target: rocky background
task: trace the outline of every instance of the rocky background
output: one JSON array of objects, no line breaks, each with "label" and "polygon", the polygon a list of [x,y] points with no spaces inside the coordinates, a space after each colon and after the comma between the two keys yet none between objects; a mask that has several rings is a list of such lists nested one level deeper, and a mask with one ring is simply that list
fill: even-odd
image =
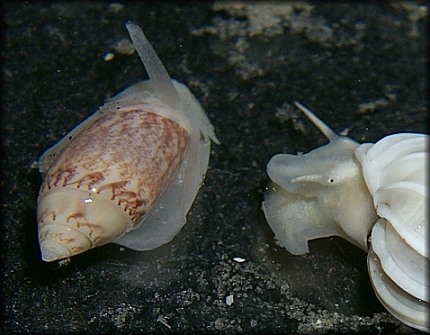
[{"label": "rocky background", "polygon": [[[133,333],[138,332],[181,333],[206,331],[212,333],[323,333],[410,334],[415,332],[387,313],[374,294],[368,277],[365,253],[337,237],[310,242],[310,254],[298,257],[291,255],[277,244],[260,208],[268,180],[264,169],[271,156],[281,152],[290,153],[305,152],[327,142],[322,135],[291,103],[298,100],[310,108],[337,132],[342,132],[361,142],[374,142],[391,133],[411,131],[427,133],[428,79],[428,7],[422,2],[355,3],[265,2],[146,3],[46,2],[2,2],[2,152],[1,189],[2,333]],[[153,251],[135,252],[110,244],[74,257],[67,265],[43,263],[40,258],[35,217],[36,199],[41,180],[34,163],[46,148],[54,144],[70,129],[92,113],[111,95],[147,76],[129,42],[125,22],[131,19],[140,24],[172,77],[188,85],[208,113],[222,144],[213,148],[207,176],[188,216],[188,223],[171,243]]]}]

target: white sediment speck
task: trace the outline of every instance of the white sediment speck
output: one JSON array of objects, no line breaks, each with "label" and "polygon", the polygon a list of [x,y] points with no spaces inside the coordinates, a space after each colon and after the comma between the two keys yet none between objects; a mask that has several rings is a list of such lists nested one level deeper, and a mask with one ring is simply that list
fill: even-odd
[{"label": "white sediment speck", "polygon": [[110,61],[114,58],[114,54],[110,52],[107,52],[103,57],[105,61]]},{"label": "white sediment speck", "polygon": [[228,295],[226,298],[226,303],[229,307],[230,306],[233,304],[234,300],[233,295]]}]

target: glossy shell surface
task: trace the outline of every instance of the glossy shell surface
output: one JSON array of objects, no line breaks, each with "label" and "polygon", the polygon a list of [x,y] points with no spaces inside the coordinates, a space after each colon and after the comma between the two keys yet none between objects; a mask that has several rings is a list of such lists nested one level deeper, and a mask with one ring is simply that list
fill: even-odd
[{"label": "glossy shell surface", "polygon": [[200,105],[185,85],[171,80],[140,28],[130,23],[127,27],[150,77],[149,81],[140,82],[124,90],[102,106],[97,112],[75,128],[53,147],[45,152],[38,162],[39,168],[44,178],[39,194],[37,214],[42,259],[49,261],[66,258],[107,243],[114,242],[136,250],[150,250],[168,242],[180,231],[186,220],[186,215],[204,178],[208,164],[211,140],[218,142],[211,124]]},{"label": "glossy shell surface", "polygon": [[428,318],[429,310],[429,283],[428,278],[430,265],[428,248],[429,244],[428,189],[428,150],[427,146],[428,136],[421,134],[413,134],[406,133],[387,136],[374,144],[364,144],[356,150],[356,155],[362,166],[367,186],[372,196],[377,213],[380,218],[372,229],[370,249],[368,256],[368,266],[372,284],[379,299],[386,308],[394,315],[407,324],[424,331],[429,331]]}]

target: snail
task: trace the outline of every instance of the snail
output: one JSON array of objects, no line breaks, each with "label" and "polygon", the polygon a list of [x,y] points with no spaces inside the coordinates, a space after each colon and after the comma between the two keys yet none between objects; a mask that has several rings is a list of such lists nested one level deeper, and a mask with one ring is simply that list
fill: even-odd
[{"label": "snail", "polygon": [[309,110],[296,101],[296,105],[329,140],[328,144],[301,155],[279,154],[272,157],[267,165],[267,172],[271,182],[264,196],[262,207],[267,221],[281,245],[294,255],[309,253],[308,240],[337,235],[347,240],[369,253],[367,259],[368,269],[373,288],[378,298],[388,311],[405,324],[429,333],[428,315],[429,311],[429,289],[428,272],[429,266],[428,235],[429,231],[427,162],[428,156],[428,135],[415,133],[403,133],[386,136],[374,144],[370,143],[360,144],[347,137],[338,135],[334,132]]},{"label": "snail", "polygon": [[186,222],[186,215],[191,206],[202,183],[208,166],[211,142],[219,143],[212,125],[200,104],[186,86],[170,78],[168,73],[139,26],[129,21],[126,27],[137,52],[149,76],[149,80],[136,83],[110,99],[92,115],[72,130],[39,158],[38,166],[43,178],[37,201],[38,236],[42,259],[48,262],[67,258],[107,243],[113,242],[134,250],[151,250],[171,241]]}]

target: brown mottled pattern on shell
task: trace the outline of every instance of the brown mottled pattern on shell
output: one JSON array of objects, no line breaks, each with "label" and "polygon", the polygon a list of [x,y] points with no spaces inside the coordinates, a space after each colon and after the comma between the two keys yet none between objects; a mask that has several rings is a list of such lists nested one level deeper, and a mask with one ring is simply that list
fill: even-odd
[{"label": "brown mottled pattern on shell", "polygon": [[98,120],[87,130],[74,139],[64,150],[47,173],[41,188],[40,195],[56,187],[77,188],[97,192],[127,212],[134,224],[143,216],[157,199],[168,183],[180,164],[187,146],[189,137],[188,132],[175,122],[168,118],[145,110],[115,111]]}]

